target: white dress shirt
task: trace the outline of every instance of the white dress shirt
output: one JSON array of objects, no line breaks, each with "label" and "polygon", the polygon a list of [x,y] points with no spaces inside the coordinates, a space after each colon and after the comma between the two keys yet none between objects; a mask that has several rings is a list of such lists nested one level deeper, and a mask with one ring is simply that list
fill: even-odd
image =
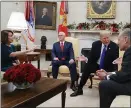
[{"label": "white dress shirt", "polygon": [[63,42],[63,47],[65,42],[66,41],[61,42],[60,40],[60,46]]}]

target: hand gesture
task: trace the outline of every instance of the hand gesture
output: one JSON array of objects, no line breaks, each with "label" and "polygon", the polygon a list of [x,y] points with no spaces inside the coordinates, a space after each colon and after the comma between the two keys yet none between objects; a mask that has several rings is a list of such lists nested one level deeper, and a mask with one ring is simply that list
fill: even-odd
[{"label": "hand gesture", "polygon": [[74,60],[72,58],[69,62],[69,64],[75,63],[74,62]]},{"label": "hand gesture", "polygon": [[97,70],[96,73],[101,80],[102,80],[107,76],[107,72],[105,70],[101,69],[102,70]]},{"label": "hand gesture", "polygon": [[122,57],[118,58],[113,61],[113,64],[121,64],[122,62]]},{"label": "hand gesture", "polygon": [[79,61],[83,61],[87,62],[88,60],[88,58],[83,55],[82,56],[75,58]]}]

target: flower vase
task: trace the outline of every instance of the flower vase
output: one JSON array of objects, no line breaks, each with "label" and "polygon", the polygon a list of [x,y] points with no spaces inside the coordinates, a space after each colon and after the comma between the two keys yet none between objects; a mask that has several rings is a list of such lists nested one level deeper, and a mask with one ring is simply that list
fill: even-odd
[{"label": "flower vase", "polygon": [[33,86],[33,83],[26,82],[26,83],[19,84],[15,83],[13,83],[16,87],[16,89],[25,89],[29,88]]}]

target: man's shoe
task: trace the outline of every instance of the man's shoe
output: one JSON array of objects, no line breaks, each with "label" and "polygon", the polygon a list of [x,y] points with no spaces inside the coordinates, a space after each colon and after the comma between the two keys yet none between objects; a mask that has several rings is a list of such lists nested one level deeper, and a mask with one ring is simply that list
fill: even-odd
[{"label": "man's shoe", "polygon": [[78,95],[83,95],[83,90],[81,89],[79,89],[77,90],[69,96],[74,97]]},{"label": "man's shoe", "polygon": [[76,91],[77,89],[75,82],[76,81],[72,81],[70,87],[73,91]]},{"label": "man's shoe", "polygon": [[77,87],[75,85],[70,88],[74,91],[78,90],[77,89]]}]

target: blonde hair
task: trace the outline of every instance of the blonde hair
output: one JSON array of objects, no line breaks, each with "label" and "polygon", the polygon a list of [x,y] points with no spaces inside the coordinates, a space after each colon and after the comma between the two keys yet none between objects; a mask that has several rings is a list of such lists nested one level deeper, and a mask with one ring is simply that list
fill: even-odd
[{"label": "blonde hair", "polygon": [[104,35],[108,36],[111,36],[112,34],[112,32],[107,30],[104,30],[100,31],[100,36],[106,36]]}]

